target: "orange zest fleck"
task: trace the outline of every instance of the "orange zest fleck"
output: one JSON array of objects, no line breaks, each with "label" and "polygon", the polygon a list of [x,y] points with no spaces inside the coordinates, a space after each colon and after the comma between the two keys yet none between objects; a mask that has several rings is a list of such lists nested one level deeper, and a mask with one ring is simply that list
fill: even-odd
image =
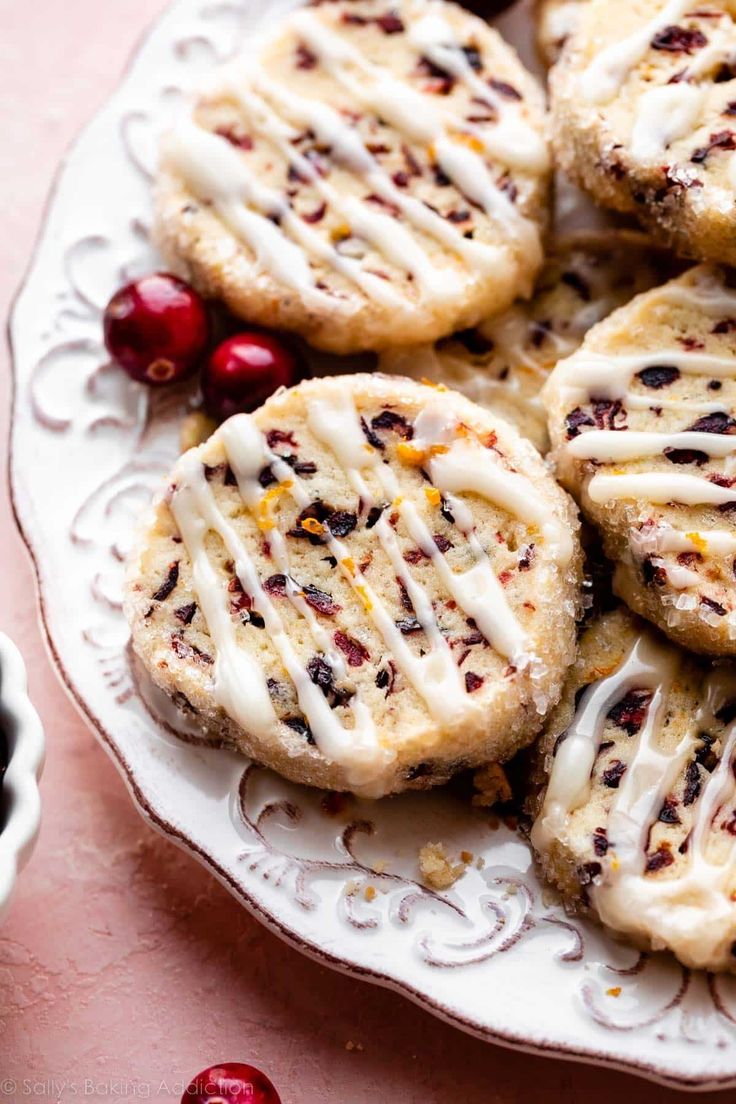
[{"label": "orange zest fleck", "polygon": [[258,514],[257,523],[260,530],[265,531],[273,529],[275,525],[275,521],[272,516],[271,511],[272,505],[287,491],[293,486],[293,480],[285,480],[285,481],[270,489],[261,499],[258,505]]},{"label": "orange zest fleck", "polygon": [[367,885],[364,891],[364,897],[366,901],[370,902],[374,900],[377,894],[375,887],[371,885]]},{"label": "orange zest fleck", "polygon": [[608,996],[615,997],[619,997],[622,991],[621,986],[616,986],[610,988],[606,990]]},{"label": "orange zest fleck", "polygon": [[345,557],[340,561],[347,574],[351,576],[351,577],[355,575],[356,568],[354,560],[350,557]]},{"label": "orange zest fleck", "polygon": [[425,463],[427,459],[439,454],[445,453],[449,451],[448,446],[440,444],[431,445],[427,448],[422,448],[408,442],[400,442],[397,448],[397,455],[401,461],[411,466],[420,467]]},{"label": "orange zest fleck", "polygon": [[699,553],[705,553],[707,550],[707,541],[699,532],[689,532],[685,534],[687,538],[694,546]]},{"label": "orange zest fleck", "polygon": [[318,536],[324,533],[325,529],[324,525],[315,518],[307,517],[300,522],[300,527],[313,535]]},{"label": "orange zest fleck", "polygon": [[441,505],[441,493],[436,487],[429,487],[425,489],[425,495],[430,505],[435,507]]},{"label": "orange zest fleck", "polygon": [[476,136],[465,132],[452,130],[449,134],[454,140],[466,146],[477,153],[483,153],[485,148],[483,142]]}]

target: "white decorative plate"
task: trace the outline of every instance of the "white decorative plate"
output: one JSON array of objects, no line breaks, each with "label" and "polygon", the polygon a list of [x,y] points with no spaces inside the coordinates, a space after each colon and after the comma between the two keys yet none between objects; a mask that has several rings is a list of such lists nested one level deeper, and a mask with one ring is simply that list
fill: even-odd
[{"label": "white decorative plate", "polygon": [[[225,58],[256,21],[272,17],[286,0],[176,0],[150,34],[118,92],[77,142],[63,168],[28,280],[17,302],[12,323],[16,384],[12,445],[12,489],[19,523],[36,563],[46,627],[63,680],[125,776],[135,800],[151,822],[210,868],[254,914],[300,949],[336,967],[396,989],[456,1025],[486,1039],[512,1046],[624,1068],[680,1087],[715,1088],[736,1085],[736,979],[714,979],[684,971],[666,956],[643,958],[583,922],[573,922],[541,892],[525,842],[505,827],[496,828],[449,794],[406,796],[372,805],[361,801],[324,807],[320,794],[301,790],[229,753],[193,746],[176,737],[135,685],[126,651],[127,633],[120,606],[123,561],[132,525],[176,452],[176,427],[187,392],[148,393],[106,363],[101,341],[100,309],[121,281],[158,265],[146,239],[150,215],[148,181],[158,134],[189,88],[214,61]],[[430,839],[484,857],[448,893],[434,894],[415,882],[417,849]],[[530,49],[530,3],[524,0],[505,17],[506,31]],[[371,901],[363,893],[369,884],[379,891]]]}]

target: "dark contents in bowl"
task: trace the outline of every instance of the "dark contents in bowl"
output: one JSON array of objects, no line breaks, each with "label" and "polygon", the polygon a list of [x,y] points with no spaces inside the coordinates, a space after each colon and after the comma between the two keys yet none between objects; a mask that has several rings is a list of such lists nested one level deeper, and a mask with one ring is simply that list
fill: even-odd
[{"label": "dark contents in bowl", "polygon": [[0,831],[4,827],[6,816],[6,801],[3,786],[5,773],[8,765],[9,756],[7,739],[4,732],[0,728]]}]

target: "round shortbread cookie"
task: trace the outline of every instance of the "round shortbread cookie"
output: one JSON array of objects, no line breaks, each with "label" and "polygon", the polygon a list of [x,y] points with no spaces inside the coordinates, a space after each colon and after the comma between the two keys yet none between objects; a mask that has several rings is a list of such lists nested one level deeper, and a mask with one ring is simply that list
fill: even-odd
[{"label": "round shortbread cookie", "polygon": [[295,330],[316,347],[342,354],[434,339],[474,323],[529,291],[542,261],[540,234],[547,222],[550,167],[543,91],[495,30],[457,6],[436,0],[341,0],[295,11],[219,73],[164,144],[157,190],[157,239],[168,261],[206,294],[224,300],[234,313],[262,325]]},{"label": "round shortbread cookie", "polygon": [[586,516],[600,530],[607,555],[617,563],[614,589],[632,608],[660,626],[669,636],[696,652],[736,655],[736,290],[729,287],[730,271],[702,265],[657,289],[641,295],[593,329],[578,352],[556,366],[543,392],[558,479],[576,496]]},{"label": "round shortbread cookie", "polygon": [[441,783],[459,768],[507,758],[537,734],[574,655],[580,569],[577,515],[569,497],[555,484],[537,453],[512,427],[455,393],[384,375],[359,375],[309,381],[275,395],[253,415],[238,415],[177,463],[132,564],[126,603],[136,651],[155,682],[212,734],[298,782],[375,795]]},{"label": "round shortbread cookie", "polygon": [[567,42],[577,28],[583,4],[588,0],[537,0],[537,45],[540,56],[547,66],[551,66],[557,62]]},{"label": "round shortbread cookie", "polygon": [[665,280],[672,271],[670,259],[638,231],[581,231],[561,237],[548,255],[531,300],[518,302],[474,327],[432,344],[385,351],[379,361],[381,370],[444,383],[511,421],[543,453],[548,447],[546,414],[538,394],[555,363],[576,350],[591,327],[633,296]]},{"label": "round shortbread cookie", "polygon": [[537,818],[530,836],[546,876],[560,889],[571,907],[588,909],[607,926],[644,948],[671,949],[686,966],[736,972],[736,668],[697,661],[621,608],[594,622],[584,633],[561,699],[535,751],[537,780],[543,787],[530,803]]},{"label": "round shortbread cookie", "polygon": [[603,205],[634,213],[653,236],[685,256],[736,264],[736,129],[733,125],[736,108],[732,83],[736,73],[736,9],[724,0],[694,6],[689,0],[638,0],[624,4],[606,0],[590,0],[580,6],[578,24],[551,76],[554,145],[562,167]]}]

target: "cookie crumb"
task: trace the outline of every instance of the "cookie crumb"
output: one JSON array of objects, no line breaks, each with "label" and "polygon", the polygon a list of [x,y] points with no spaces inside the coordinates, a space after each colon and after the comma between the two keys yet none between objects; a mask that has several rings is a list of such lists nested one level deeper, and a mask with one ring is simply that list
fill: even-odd
[{"label": "cookie crumb", "polygon": [[465,872],[466,866],[465,862],[453,863],[447,853],[443,843],[428,843],[419,850],[419,867],[423,881],[433,889],[442,890],[450,888]]},{"label": "cookie crumb", "polygon": [[473,777],[473,784],[477,792],[472,796],[472,805],[480,807],[491,807],[497,804],[509,802],[512,797],[512,790],[503,767],[497,763],[491,763],[477,770]]},{"label": "cookie crumb", "polygon": [[358,1042],[353,1042],[352,1040],[348,1040],[345,1045],[345,1050],[352,1052],[352,1051],[363,1052],[364,1048],[362,1043]]}]

